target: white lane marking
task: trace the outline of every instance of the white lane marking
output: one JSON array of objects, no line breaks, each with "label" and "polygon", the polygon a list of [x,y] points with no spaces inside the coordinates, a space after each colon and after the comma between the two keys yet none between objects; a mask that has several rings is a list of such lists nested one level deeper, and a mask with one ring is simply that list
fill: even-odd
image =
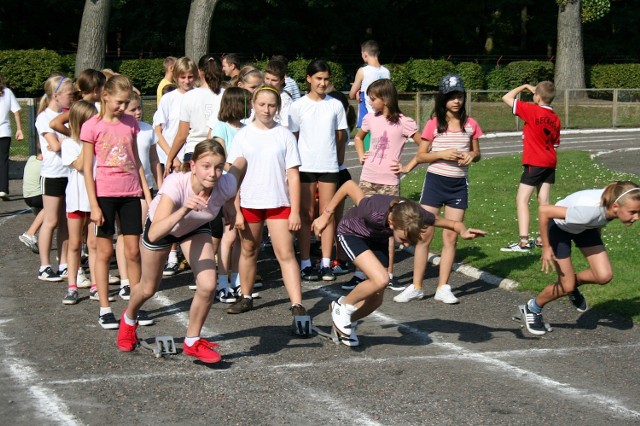
[{"label": "white lane marking", "polygon": [[[17,356],[9,345],[4,344],[4,350],[3,365],[13,379],[15,386],[19,386],[25,388],[35,401],[31,406],[40,418],[47,423],[56,423],[64,425],[77,425],[81,424],[70,412],[66,404],[55,394],[53,390],[42,385],[43,380],[33,368],[29,366],[23,358]],[[5,334],[0,331],[0,340],[11,340]],[[3,326],[12,320],[0,320],[0,326]]]}]

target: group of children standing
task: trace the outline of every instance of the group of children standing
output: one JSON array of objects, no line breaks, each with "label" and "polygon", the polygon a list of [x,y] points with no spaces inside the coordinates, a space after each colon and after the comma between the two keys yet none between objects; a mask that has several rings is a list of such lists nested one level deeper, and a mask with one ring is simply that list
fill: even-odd
[{"label": "group of children standing", "polygon": [[[272,60],[264,71],[252,66],[241,67],[230,85],[223,81],[224,61],[207,54],[196,64],[187,57],[165,63],[175,90],[163,93],[152,126],[141,122],[141,102],[126,77],[117,75],[107,79],[94,69],[83,72],[75,84],[60,74],[48,78],[36,124],[43,156],[42,179],[44,215],[38,241],[41,262],[38,278],[45,281],[69,280],[64,304],[75,304],[78,296],[81,249],[85,236],[89,253],[91,297],[100,301],[99,324],[106,329],[119,329],[117,344],[122,351],[132,351],[138,342],[137,326],[154,323],[140,307],[159,290],[160,279],[176,267],[178,246],[193,271],[196,285],[183,352],[210,364],[221,360],[215,344],[199,338],[213,298],[231,304],[228,314],[239,314],[252,310],[258,256],[266,224],[295,318],[308,316],[302,304],[301,280],[334,281],[336,273],[349,270],[337,257],[347,257],[359,269],[346,287],[351,292],[330,304],[334,335],[346,346],[359,345],[355,324],[381,306],[385,287],[403,290],[393,300],[400,303],[423,298],[422,283],[434,227],[443,228],[443,251],[435,299],[450,304],[459,302],[448,282],[455,255],[457,236],[473,240],[486,232],[467,228],[463,222],[468,203],[468,166],[480,160],[481,126],[465,112],[466,91],[461,76],[452,73],[441,80],[432,117],[420,133],[415,121],[401,112],[395,87],[379,62],[376,42],[362,44],[362,57],[368,65],[358,72],[351,97],[364,96],[366,109],[355,137],[355,148],[363,168],[359,185],[350,180],[343,166],[345,147],[349,138],[348,107],[330,94],[331,69],[320,59],[307,66],[308,93],[297,100],[285,89],[286,64]],[[630,225],[639,217],[640,189],[631,182],[616,183],[604,190],[569,196],[557,206],[548,206],[549,188],[553,182],[560,121],[548,105],[553,97],[552,83],[544,82],[535,87],[526,85],[508,92],[504,99],[525,122],[523,162],[525,169],[517,195],[521,239],[528,243],[528,218],[520,211],[536,188],[540,202],[540,231],[544,268],[557,267],[560,279],[522,308],[529,332],[543,335],[541,308],[550,301],[567,293],[580,311],[588,308],[577,287],[585,283],[605,283],[611,279],[610,265],[597,230],[615,217]],[[118,321],[109,305],[109,267],[116,232],[127,282],[119,293],[129,303]],[[403,288],[393,281],[393,255],[396,244],[416,245],[412,285]],[[429,164],[419,203],[400,197],[400,177],[424,162]],[[569,258],[572,239],[589,260],[590,268],[575,275]],[[420,148],[407,164],[400,163],[404,143],[411,138]],[[311,231],[319,238],[322,252],[318,266],[311,264]],[[59,261],[55,271],[48,256],[56,229]],[[534,92],[534,105],[515,98],[524,89]],[[342,205],[348,195],[356,205],[342,216]],[[295,234],[301,261],[296,260]],[[154,183],[159,192],[151,201]]]}]

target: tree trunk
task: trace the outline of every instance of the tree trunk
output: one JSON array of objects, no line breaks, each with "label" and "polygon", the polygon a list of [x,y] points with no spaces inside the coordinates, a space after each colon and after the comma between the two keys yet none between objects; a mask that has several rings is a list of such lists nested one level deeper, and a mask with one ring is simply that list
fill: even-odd
[{"label": "tree trunk", "polygon": [[[586,89],[584,65],[583,46],[581,15],[581,7],[580,0],[567,0],[565,5],[559,7],[557,26],[557,46],[555,70],[555,84],[557,90],[574,89]],[[583,92],[571,92],[571,97],[581,97],[586,94]]]},{"label": "tree trunk", "polygon": [[111,6],[111,0],[86,0],[83,13],[78,41],[78,47],[76,59],[75,75],[88,68],[99,69],[104,68],[106,41],[107,31]]},{"label": "tree trunk", "polygon": [[193,60],[197,62],[201,56],[205,55],[209,48],[209,39],[211,22],[213,13],[218,0],[191,0],[191,5],[185,35],[185,55]]}]

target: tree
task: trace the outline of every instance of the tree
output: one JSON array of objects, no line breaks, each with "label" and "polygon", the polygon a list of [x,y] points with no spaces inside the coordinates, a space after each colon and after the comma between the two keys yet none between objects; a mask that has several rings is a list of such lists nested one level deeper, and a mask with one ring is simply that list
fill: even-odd
[{"label": "tree", "polygon": [[214,10],[218,0],[191,0],[190,10],[185,35],[185,55],[196,61],[203,55],[207,53],[209,46],[210,25]]},{"label": "tree", "polygon": [[75,75],[88,68],[100,69],[104,68],[106,40],[111,4],[111,0],[86,0],[84,8],[78,40],[78,47],[76,59]]}]

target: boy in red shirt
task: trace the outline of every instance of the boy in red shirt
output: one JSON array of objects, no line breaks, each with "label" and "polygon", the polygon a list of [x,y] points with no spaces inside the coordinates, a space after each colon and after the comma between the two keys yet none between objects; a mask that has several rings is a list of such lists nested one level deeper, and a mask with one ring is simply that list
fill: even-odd
[{"label": "boy in red shirt", "polygon": [[[549,205],[550,190],[555,181],[555,171],[557,162],[556,149],[559,145],[561,123],[559,118],[550,105],[555,95],[555,87],[552,81],[544,81],[535,86],[525,84],[513,89],[503,96],[503,101],[512,108],[513,114],[524,120],[523,133],[523,146],[522,163],[524,168],[516,196],[517,214],[520,241],[501,248],[501,251],[512,252],[525,252],[530,250],[533,245],[529,240],[529,204],[532,193],[536,188],[539,206]],[[516,99],[517,95],[526,90],[533,92],[533,103],[528,103]]]}]

